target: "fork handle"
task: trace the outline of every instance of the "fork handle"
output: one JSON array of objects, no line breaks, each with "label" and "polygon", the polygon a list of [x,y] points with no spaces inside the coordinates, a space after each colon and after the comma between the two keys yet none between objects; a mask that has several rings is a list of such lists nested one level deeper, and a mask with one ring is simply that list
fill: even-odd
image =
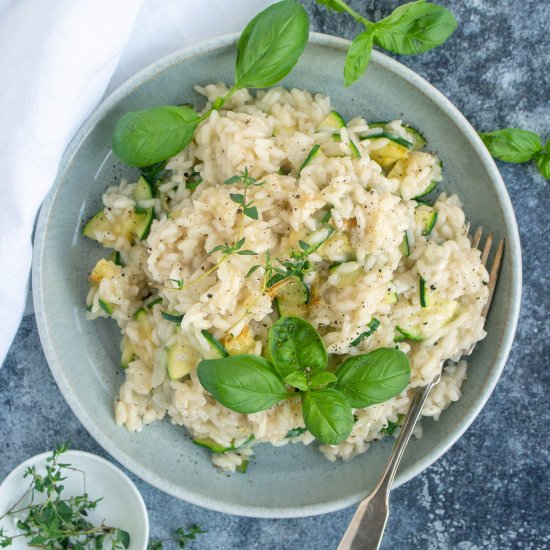
[{"label": "fork handle", "polygon": [[433,386],[439,382],[439,375],[434,381],[416,391],[411,405],[383,473],[375,488],[359,505],[339,545],[337,550],[379,550],[389,513],[389,495],[394,478],[406,446],[411,436],[426,400]]}]

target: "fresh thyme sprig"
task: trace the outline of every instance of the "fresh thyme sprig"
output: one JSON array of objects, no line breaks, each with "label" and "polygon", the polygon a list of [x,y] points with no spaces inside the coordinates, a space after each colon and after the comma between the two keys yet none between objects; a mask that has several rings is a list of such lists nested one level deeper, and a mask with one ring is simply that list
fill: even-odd
[{"label": "fresh thyme sprig", "polygon": [[175,530],[175,536],[170,538],[154,541],[150,541],[146,550],[163,550],[165,542],[170,542],[176,543],[180,549],[186,548],[187,543],[192,540],[195,540],[197,534],[202,534],[208,532],[203,530],[198,525],[191,525],[187,532],[181,527]]},{"label": "fresh thyme sprig", "polygon": [[[61,457],[69,448],[69,444],[65,443],[57,447],[46,460],[45,474],[40,474],[34,466],[27,468],[23,478],[30,478],[29,488],[0,520],[8,517],[14,521],[20,533],[10,535],[0,528],[0,548],[8,548],[16,538],[25,538],[29,546],[48,549],[70,548],[80,550],[110,548],[114,550],[128,549],[130,542],[130,534],[122,529],[103,524],[96,526],[87,519],[88,513],[96,509],[97,505],[102,499],[90,500],[86,490],[85,473],[65,463],[59,461]],[[67,498],[61,498],[64,488],[63,481],[67,478],[64,474],[69,470],[81,472],[83,477],[83,494]],[[37,503],[35,499],[38,494],[46,496],[44,502]],[[27,499],[29,504],[22,505]]]}]

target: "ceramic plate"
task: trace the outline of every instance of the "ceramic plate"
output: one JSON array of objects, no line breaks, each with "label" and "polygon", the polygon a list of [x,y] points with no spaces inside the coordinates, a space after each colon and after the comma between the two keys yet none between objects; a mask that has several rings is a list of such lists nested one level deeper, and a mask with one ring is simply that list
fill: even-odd
[{"label": "ceramic plate", "polygon": [[[232,83],[237,35],[221,37],[163,59],[132,78],[104,102],[78,132],[65,155],[54,189],[42,208],[36,235],[33,274],[34,299],[39,329],[48,362],[61,391],[78,418],[101,445],[131,471],[162,490],[190,502],[222,512],[261,517],[287,517],[320,514],[349,506],[364,497],[376,482],[393,442],[388,439],[371,446],[368,452],[348,463],[330,463],[311,445],[255,446],[256,456],[246,475],[218,473],[212,466],[207,451],[192,444],[185,430],[166,421],[155,423],[140,433],[130,433],[114,425],[113,402],[123,378],[119,363],[119,331],[113,320],[86,321],[84,304],[88,287],[87,274],[104,253],[100,246],[80,236],[84,222],[100,208],[103,190],[123,175],[134,173],[118,164],[109,147],[116,120],[125,112],[159,105],[192,102],[200,108],[204,103],[192,86],[222,81]],[[499,284],[486,327],[488,334],[472,355],[462,398],[444,413],[439,422],[424,420],[424,438],[410,442],[395,482],[398,486],[428,467],[456,441],[480,411],[497,382],[511,346],[520,307],[521,259],[517,227],[507,191],[492,160],[469,123],[443,95],[405,66],[375,51],[365,77],[349,89],[343,86],[342,68],[348,41],[314,33],[296,68],[282,83],[331,95],[334,107],[346,118],[359,114],[370,120],[401,119],[421,130],[428,139],[428,148],[436,151],[445,164],[445,179],[440,189],[458,193],[473,227],[480,224],[508,240]]]}]

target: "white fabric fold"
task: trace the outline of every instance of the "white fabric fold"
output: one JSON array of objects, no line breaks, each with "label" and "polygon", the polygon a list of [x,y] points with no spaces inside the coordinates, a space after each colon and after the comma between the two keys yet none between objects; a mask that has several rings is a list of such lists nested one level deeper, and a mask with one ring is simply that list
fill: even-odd
[{"label": "white fabric fold", "polygon": [[0,107],[2,114],[0,125],[0,165],[2,169],[2,199],[0,206],[0,366],[3,361],[19,325],[25,308],[32,253],[31,236],[36,215],[55,178],[62,154],[76,131],[106,93],[110,93],[131,75],[164,55],[214,36],[241,30],[250,18],[274,0],[94,0],[0,0]]}]

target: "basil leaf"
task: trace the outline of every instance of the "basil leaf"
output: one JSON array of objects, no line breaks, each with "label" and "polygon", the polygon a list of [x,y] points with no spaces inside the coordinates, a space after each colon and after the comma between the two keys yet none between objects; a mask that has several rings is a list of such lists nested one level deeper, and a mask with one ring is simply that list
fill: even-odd
[{"label": "basil leaf", "polygon": [[112,142],[113,151],[117,157],[125,163],[132,166],[149,166],[168,159],[181,151],[191,141],[195,129],[200,119],[194,110],[188,106],[165,106],[139,111],[126,113],[117,121]]},{"label": "basil leaf", "polygon": [[353,408],[362,408],[386,401],[402,392],[409,385],[410,375],[410,365],[407,355],[401,351],[394,348],[380,348],[366,354],[350,357],[343,362],[336,373],[338,380],[334,387],[346,397]]},{"label": "basil leaf", "polygon": [[238,50],[235,73],[235,89],[248,87],[259,88],[272,86],[286,76],[296,64],[306,45],[309,34],[309,21],[307,13],[301,5],[294,0],[283,0],[272,5],[261,12],[248,23],[240,37],[237,46]]},{"label": "basil leaf", "polygon": [[344,70],[344,77],[345,85],[349,86],[359,79],[365,71],[370,59],[374,39],[372,31],[365,31],[355,37],[346,55]]},{"label": "basil leaf", "polygon": [[306,428],[318,439],[322,442],[328,444],[335,445],[346,439],[351,433],[354,424],[351,406],[344,396],[338,391],[334,389],[328,388],[326,389],[310,391],[303,394],[302,401],[303,417]]},{"label": "basil leaf", "polygon": [[332,373],[327,371],[323,371],[314,375],[310,378],[309,383],[310,388],[314,388],[326,385],[331,383],[337,381],[337,377]]},{"label": "basil leaf", "polygon": [[329,9],[337,12],[341,12],[345,11],[345,8],[341,5],[341,1],[339,0],[316,0],[317,4],[323,5]]},{"label": "basil leaf", "polygon": [[284,382],[288,384],[303,391],[309,390],[308,382],[306,376],[301,372],[296,371],[291,373],[285,377]]},{"label": "basil leaf", "polygon": [[442,44],[452,35],[458,24],[452,13],[443,7],[420,0],[416,2],[408,3],[398,7],[387,17],[374,25],[374,40],[377,45],[385,49],[398,54],[416,54],[428,51]]},{"label": "basil leaf", "polygon": [[540,172],[546,179],[550,179],[550,140],[548,140],[544,148],[536,158],[536,163],[538,168]]},{"label": "basil leaf", "polygon": [[517,163],[522,163],[531,160],[542,148],[542,144],[539,136],[534,132],[513,128],[509,128],[486,133],[479,134],[484,143],[493,157],[506,162]]},{"label": "basil leaf", "polygon": [[293,372],[300,371],[307,375],[311,375],[324,370],[327,365],[327,353],[321,338],[313,326],[303,319],[296,317],[282,317],[270,328],[268,342],[270,355],[274,365],[280,375],[284,379]]},{"label": "basil leaf", "polygon": [[198,364],[197,373],[200,383],[220,404],[232,410],[245,414],[250,414],[265,410],[287,397],[287,392],[283,381],[269,361],[256,355],[237,355],[221,359],[203,360]]}]

